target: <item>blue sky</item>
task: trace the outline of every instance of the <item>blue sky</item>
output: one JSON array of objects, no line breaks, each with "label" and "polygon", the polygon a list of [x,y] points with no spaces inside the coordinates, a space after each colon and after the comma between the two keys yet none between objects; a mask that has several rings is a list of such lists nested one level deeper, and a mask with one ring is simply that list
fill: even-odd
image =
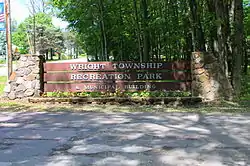
[{"label": "blue sky", "polygon": [[[29,0],[10,0],[11,12],[11,17],[17,21],[19,23],[21,22],[30,15],[28,8],[28,4],[27,6]],[[59,27],[64,28],[67,26],[67,23],[57,18],[53,17],[53,23],[54,25]],[[0,0],[0,1],[4,1],[2,0]]]}]

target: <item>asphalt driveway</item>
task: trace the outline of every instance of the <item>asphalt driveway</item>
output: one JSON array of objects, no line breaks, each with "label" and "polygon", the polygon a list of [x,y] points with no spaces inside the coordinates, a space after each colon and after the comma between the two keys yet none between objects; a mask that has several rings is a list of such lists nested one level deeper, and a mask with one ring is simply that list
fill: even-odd
[{"label": "asphalt driveway", "polygon": [[232,115],[226,115],[218,114],[204,115],[185,113],[95,113],[91,112],[85,113],[49,113],[45,112],[35,113],[24,113],[18,112],[12,113],[0,112],[0,166],[87,166],[91,165],[102,166],[202,166],[245,166],[250,165],[250,114]]}]

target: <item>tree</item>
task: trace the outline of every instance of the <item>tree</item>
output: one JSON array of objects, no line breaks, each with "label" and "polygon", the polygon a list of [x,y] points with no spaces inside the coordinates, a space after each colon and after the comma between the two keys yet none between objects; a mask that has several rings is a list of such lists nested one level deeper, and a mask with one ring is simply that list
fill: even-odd
[{"label": "tree", "polygon": [[241,0],[233,0],[234,8],[234,36],[233,43],[234,43],[233,47],[234,61],[233,84],[237,98],[240,94],[241,83],[242,67],[242,63],[244,52],[243,46],[244,40],[244,32],[243,13],[243,1]]},{"label": "tree", "polygon": [[[70,23],[70,27],[78,33],[85,49],[88,55],[94,56],[95,60],[134,61],[167,61],[189,59],[191,52],[196,51],[208,52],[217,58],[221,69],[228,79],[230,78],[237,95],[239,92],[240,83],[239,82],[243,67],[246,69],[248,65],[248,57],[246,53],[245,54],[247,45],[243,41],[250,36],[249,15],[249,1],[245,0],[162,0],[155,0],[154,2],[149,0],[135,0],[125,1],[119,0],[115,1],[105,0],[86,0],[82,1],[68,0],[51,0],[51,4],[59,10],[59,16]],[[242,57],[245,57],[244,64]],[[243,22],[246,28],[244,30]]]},{"label": "tree", "polygon": [[35,15],[36,21],[36,27],[35,32],[36,30],[35,37],[34,35],[32,26],[33,24],[33,17],[31,17],[31,16],[26,19],[18,26],[17,30],[13,34],[13,43],[18,46],[27,50],[27,53],[34,45],[32,41],[35,39],[35,43],[37,46],[37,51],[48,56],[48,53],[51,48],[59,49],[59,50],[63,49],[64,45],[63,44],[63,35],[60,29],[56,28],[52,23],[52,19],[50,15],[43,13],[38,13]]},{"label": "tree", "polygon": [[245,36],[246,40],[245,38],[244,49],[244,55],[245,53],[244,60],[244,74],[248,75],[248,69],[250,54],[249,56],[250,44],[250,2],[248,0],[244,0],[243,2],[244,8],[244,24]]},{"label": "tree", "polygon": [[6,37],[5,33],[1,32],[0,33],[0,55],[3,56],[3,55],[6,56]]},{"label": "tree", "polygon": [[33,15],[37,13],[44,13],[49,14],[50,10],[49,1],[47,0],[29,0],[28,3],[29,4],[27,4],[31,14]]},{"label": "tree", "polygon": [[66,50],[67,51],[65,51],[67,55],[72,56],[74,57],[72,58],[78,58],[79,52],[81,48],[80,49],[80,45],[83,45],[79,39],[79,35],[76,32],[72,31],[67,31],[63,32],[64,43]]},{"label": "tree", "polygon": [[201,23],[200,12],[198,12],[198,5],[199,5],[196,0],[188,0],[189,5],[190,9],[191,20],[190,22],[192,23],[192,27],[193,45],[193,49],[196,51],[202,51],[202,52],[206,50],[205,45],[205,40],[203,28]]},{"label": "tree", "polygon": [[[37,30],[36,43],[37,49],[40,54],[46,55],[46,59],[48,59],[49,50],[51,54],[50,57],[52,61],[53,59],[53,53],[55,50],[61,53],[64,48],[64,41],[63,34],[60,30],[60,29],[53,27],[49,27],[41,26],[42,25],[38,26],[36,32]],[[59,59],[61,58],[59,55]]]}]

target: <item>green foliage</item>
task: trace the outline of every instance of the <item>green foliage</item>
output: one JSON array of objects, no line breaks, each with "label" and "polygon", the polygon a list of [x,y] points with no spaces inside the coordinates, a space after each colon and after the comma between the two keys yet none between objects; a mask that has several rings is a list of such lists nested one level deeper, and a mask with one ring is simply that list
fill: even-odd
[{"label": "green foliage", "polygon": [[249,0],[244,0],[244,21],[245,33],[248,39],[249,41],[250,39],[250,4]]},{"label": "green foliage", "polygon": [[144,90],[146,91],[129,92],[117,90],[114,92],[62,92],[58,91],[52,92],[48,92],[43,94],[43,97],[55,97],[59,98],[68,97],[88,97],[93,98],[104,97],[102,98],[109,97],[126,97],[124,98],[137,97],[147,98],[152,97],[190,97],[191,95],[191,93],[190,92],[180,91],[170,91],[166,92],[158,91],[150,91]]},{"label": "green foliage", "polygon": [[[28,37],[33,30],[33,24],[34,18],[30,16],[30,17],[27,18],[17,27],[16,32],[15,31],[12,35],[12,40],[13,44],[14,44],[25,49],[29,47]],[[52,21],[52,17],[43,13],[39,13],[35,15],[36,25],[36,26],[40,26],[53,27]]]},{"label": "green foliage", "polygon": [[7,62],[4,60],[0,59],[0,64],[5,64]]},{"label": "green foliage", "polygon": [[4,91],[5,84],[1,84],[0,82],[0,95],[4,94],[3,93],[3,89]]},{"label": "green foliage", "polygon": [[[62,49],[63,47],[63,40],[62,33],[59,28],[54,27],[53,23],[52,22],[52,16],[48,14],[42,13],[37,13],[34,17],[29,17],[24,20],[17,28],[15,32],[13,33],[12,38],[13,44],[21,48],[21,52],[24,53],[28,53],[29,49],[33,47],[34,35],[34,29],[36,36],[35,35],[36,42],[36,46],[38,51],[43,51],[44,53],[47,49],[51,48],[55,48]],[[34,18],[35,16],[35,30],[34,28]]]},{"label": "green foliage", "polygon": [[[72,0],[52,0],[54,6],[60,10],[59,16],[69,22],[71,27],[79,33],[79,37],[82,42],[84,50],[96,61],[105,60],[104,54],[105,50],[105,41],[108,55],[115,61],[122,60],[140,60],[140,54],[145,54],[142,50],[145,37],[143,35],[145,31],[149,31],[149,35],[150,45],[149,52],[151,59],[159,59],[163,60],[176,58],[180,59],[185,58],[188,49],[185,48],[189,41],[187,41],[185,31],[191,26],[181,21],[188,20],[187,15],[188,8],[186,4],[181,1],[171,1],[171,3],[161,0],[157,0],[153,2],[149,2],[147,7],[149,15],[145,24],[145,18],[143,15],[145,8],[140,1],[124,1],[120,0],[116,1],[100,0],[101,1],[91,0],[78,1]],[[175,18],[177,14],[179,18]]]},{"label": "green foliage", "polygon": [[20,54],[24,54],[28,53],[28,49],[23,47],[21,47],[18,49]]},{"label": "green foliage", "polygon": [[0,32],[0,55],[6,55],[6,36],[4,32]]},{"label": "green foliage", "polygon": [[243,76],[242,81],[241,96],[241,100],[246,100],[250,101],[250,66],[248,67],[249,69],[247,70],[249,70],[248,74]]},{"label": "green foliage", "polygon": [[87,54],[85,52],[84,54],[80,54],[79,57],[86,58],[87,58]]},{"label": "green foliage", "polygon": [[45,53],[51,48],[52,48],[56,51],[61,52],[64,47],[64,43],[63,34],[60,29],[54,27],[50,27],[42,26],[42,25],[38,27],[37,28],[36,44],[37,50],[44,54]]},{"label": "green foliage", "polygon": [[[218,60],[224,72],[231,74],[232,82],[238,95],[240,85],[237,81],[236,75],[240,74],[241,64],[247,66],[246,61],[241,60],[243,47],[240,42],[246,38],[250,39],[250,7],[249,0],[238,0],[234,1],[224,0],[173,0],[169,1],[163,0],[157,0],[153,1],[145,0],[134,0],[128,1],[118,0],[114,1],[106,0],[84,0],[80,1],[72,0],[51,0],[52,4],[59,10],[59,16],[70,23],[70,28],[76,31],[83,47],[91,61],[161,61],[186,60],[190,59],[191,52],[200,51],[212,53]],[[241,23],[244,16],[244,27]],[[243,31],[245,26],[245,37]],[[241,10],[243,5],[244,11]]]}]

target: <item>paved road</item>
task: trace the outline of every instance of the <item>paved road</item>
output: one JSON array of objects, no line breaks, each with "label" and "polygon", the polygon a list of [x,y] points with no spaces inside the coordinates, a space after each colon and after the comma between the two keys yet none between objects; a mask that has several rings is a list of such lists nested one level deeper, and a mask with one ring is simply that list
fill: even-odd
[{"label": "paved road", "polygon": [[6,113],[2,112],[0,115],[0,166],[88,166],[92,165],[99,166],[245,166],[250,165],[250,115],[207,115],[172,113],[96,113],[31,113]]}]

